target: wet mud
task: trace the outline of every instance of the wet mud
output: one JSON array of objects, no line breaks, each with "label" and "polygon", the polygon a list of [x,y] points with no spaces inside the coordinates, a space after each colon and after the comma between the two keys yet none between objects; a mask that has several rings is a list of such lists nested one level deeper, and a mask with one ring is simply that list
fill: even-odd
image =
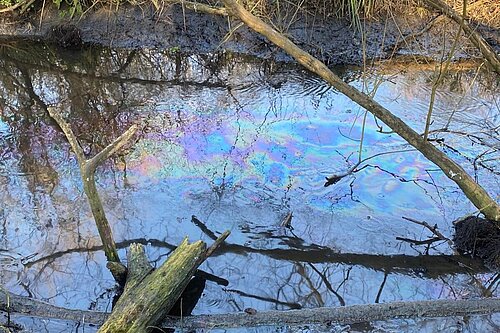
[{"label": "wet mud", "polygon": [[[3,17],[0,22],[0,36],[11,36],[32,38],[65,46],[67,36],[56,32],[68,32],[73,29],[73,34],[86,43],[102,45],[107,47],[130,48],[178,49],[184,52],[203,53],[221,51],[225,50],[280,61],[292,60],[283,51],[245,26],[223,16],[200,13],[175,5],[164,8],[160,13],[152,7],[122,6],[117,10],[101,9],[87,13],[82,17],[70,20],[60,18],[60,14],[53,10],[46,10],[42,19],[37,14],[26,17]],[[457,26],[442,16],[426,17],[404,17],[363,21],[364,36],[349,20],[332,18],[325,19],[303,15],[292,22],[285,22],[277,27],[302,48],[329,65],[346,64],[360,65],[365,60],[380,60],[398,58],[425,61],[441,59],[444,47],[451,47],[442,40],[453,40]],[[500,30],[484,25],[476,24],[476,28],[496,50],[500,50]],[[466,38],[462,38],[461,43],[462,47],[455,53],[454,59],[459,60],[476,58],[481,55],[470,44]],[[67,44],[73,46],[79,44]]]}]

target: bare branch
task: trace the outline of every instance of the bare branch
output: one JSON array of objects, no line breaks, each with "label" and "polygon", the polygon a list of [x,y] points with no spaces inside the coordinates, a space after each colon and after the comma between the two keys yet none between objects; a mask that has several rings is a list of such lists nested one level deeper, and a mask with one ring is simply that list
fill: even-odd
[{"label": "bare branch", "polygon": [[433,233],[438,238],[441,240],[446,241],[450,246],[451,247],[453,246],[453,242],[448,238],[443,235],[437,228],[437,225],[433,226],[429,225],[428,223],[424,221],[420,221],[407,217],[402,216],[402,218],[413,223],[423,226]]},{"label": "bare branch", "polygon": [[90,170],[94,171],[96,167],[100,165],[104,161],[125,145],[137,131],[138,127],[137,125],[132,125],[129,129],[117,138],[91,159],[88,162]]},{"label": "bare branch", "polygon": [[72,149],[76,155],[78,162],[81,168],[86,161],[84,153],[82,148],[79,143],[70,126],[63,118],[59,112],[53,107],[48,107],[47,109],[50,115],[56,122],[63,131]]}]

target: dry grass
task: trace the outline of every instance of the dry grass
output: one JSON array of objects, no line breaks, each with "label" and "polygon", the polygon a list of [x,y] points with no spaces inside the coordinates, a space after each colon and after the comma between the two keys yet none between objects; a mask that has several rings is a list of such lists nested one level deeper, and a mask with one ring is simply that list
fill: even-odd
[{"label": "dry grass", "polygon": [[[362,19],[381,19],[389,15],[418,15],[422,16],[428,13],[424,8],[421,0],[238,0],[243,2],[255,15],[269,19],[277,23],[279,30],[283,30],[288,25],[296,19],[299,14],[306,13],[326,18],[333,17],[350,19],[354,23]],[[467,10],[469,18],[494,28],[500,29],[500,5],[499,0],[467,0]],[[78,5],[84,12],[90,8],[101,6],[108,6],[116,8],[121,4],[128,3],[132,5],[143,6],[151,3],[155,8],[163,8],[169,4],[183,2],[181,0],[65,0],[54,0],[53,3],[58,3],[62,9]],[[30,0],[0,0],[0,11],[5,11]],[[463,0],[443,0],[457,11],[461,12]],[[214,0],[191,0],[195,2],[203,3],[216,7],[222,7],[220,1]]]},{"label": "dry grass", "polygon": [[[490,26],[494,28],[500,29],[500,2],[497,0],[478,0],[474,1],[469,1],[468,6],[468,14],[470,18],[475,20],[479,22]],[[461,5],[461,1],[451,0],[447,0],[447,2],[453,2],[456,10],[460,11]]]},{"label": "dry grass", "polygon": [[[328,17],[347,18],[354,22],[357,20],[366,18],[377,19],[383,18],[389,14],[398,15],[418,15],[422,16],[428,13],[420,0],[312,0],[308,1],[300,0],[246,0],[244,5],[256,15],[268,18],[276,18],[285,14],[293,16],[301,12]],[[469,18],[494,28],[500,28],[500,5],[499,0],[468,0],[467,5],[467,10]],[[443,0],[458,12],[461,12],[463,0]]]}]

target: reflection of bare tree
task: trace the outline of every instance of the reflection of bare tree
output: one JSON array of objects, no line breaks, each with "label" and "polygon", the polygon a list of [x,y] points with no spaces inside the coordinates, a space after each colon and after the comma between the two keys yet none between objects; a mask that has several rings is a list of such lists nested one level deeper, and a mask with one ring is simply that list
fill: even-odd
[{"label": "reflection of bare tree", "polygon": [[[390,271],[395,273],[412,275],[417,274],[431,278],[449,274],[466,273],[471,271],[480,272],[489,272],[479,261],[462,256],[454,255],[424,255],[420,256],[400,255],[379,255],[348,253],[338,253],[329,248],[312,245],[305,245],[298,249],[259,249],[242,245],[226,243],[212,256],[219,256],[230,253],[241,255],[255,253],[276,260],[322,264],[331,263],[358,266],[383,272]],[[95,246],[73,248],[61,251],[56,251],[49,255],[40,257],[25,264],[27,268],[52,258],[57,258],[74,253],[96,252],[102,250],[102,245],[93,245]],[[117,243],[117,248],[125,248],[133,242],[171,250],[175,249],[175,245],[158,239],[135,238]]]},{"label": "reflection of bare tree", "polygon": [[[253,97],[259,98],[261,86],[267,86],[272,105],[263,111],[265,120],[256,124],[257,132],[252,138],[244,137],[245,127],[240,127],[230,144],[236,146],[239,140],[255,140],[270,127],[288,116],[283,103],[283,88],[292,83],[297,94],[317,94],[318,104],[329,88],[323,82],[296,73],[296,69],[285,64],[265,63],[237,55],[221,54],[191,56],[169,51],[88,49],[82,54],[61,55],[47,48],[30,44],[30,51],[2,50],[0,58],[0,101],[6,107],[0,110],[0,117],[15,135],[0,146],[0,155],[16,165],[1,171],[18,180],[27,180],[27,190],[1,183],[0,194],[17,198],[15,205],[21,206],[27,202],[22,197],[33,193],[40,204],[45,201],[55,206],[50,220],[41,216],[32,218],[41,224],[28,228],[23,240],[32,236],[38,256],[21,266],[31,273],[24,283],[26,292],[38,297],[63,295],[68,298],[79,291],[56,285],[61,276],[69,280],[82,275],[106,289],[106,275],[97,268],[101,263],[97,238],[86,224],[87,220],[82,198],[70,169],[74,166],[67,150],[61,148],[59,135],[55,136],[49,126],[44,105],[61,100],[68,106],[68,116],[79,126],[75,132],[86,154],[91,154],[105,146],[136,118],[146,117],[149,122],[143,133],[153,144],[178,141],[168,135],[183,135],[214,130],[227,119],[239,123],[249,120],[248,106]],[[271,229],[250,235],[279,243],[279,247],[261,247],[228,243],[216,253],[218,261],[240,259],[238,265],[245,266],[248,257],[256,257],[260,268],[270,268],[265,273],[269,280],[261,290],[247,290],[247,285],[235,287],[231,297],[244,297],[250,301],[270,302],[276,306],[332,304],[349,304],[352,300],[348,288],[359,283],[358,277],[368,273],[376,285],[369,285],[375,291],[365,299],[382,301],[392,284],[400,278],[447,279],[453,274],[461,276],[471,271],[487,272],[478,262],[458,256],[436,255],[429,256],[379,255],[344,253],[294,237],[278,235]],[[234,171],[227,157],[244,152],[231,150],[207,176],[213,191],[222,197],[232,185],[228,176]],[[122,192],[110,194],[115,188],[108,191],[108,205],[117,207],[117,228],[129,229],[124,239],[136,237],[135,232],[143,233],[141,229],[133,225],[137,220],[126,218],[127,212],[117,203]],[[117,243],[122,250],[132,242],[149,244],[163,254],[175,247],[170,243],[156,239],[141,238]],[[197,226],[208,238],[217,239],[216,235],[202,223]],[[237,103],[239,112],[232,118],[221,116]],[[6,231],[14,223],[5,216],[3,226]],[[244,267],[238,267],[240,276],[248,275],[250,270]],[[165,96],[176,96],[175,103],[165,102]],[[402,182],[415,180],[390,174]],[[117,172],[115,187],[122,186],[117,182],[124,174]],[[212,111],[205,119],[195,114]],[[356,73],[343,68],[345,77]],[[79,267],[71,266],[73,261],[84,264]],[[205,105],[183,105],[186,101]],[[145,154],[153,154],[159,150],[145,150]],[[459,80],[471,77],[464,75],[453,78]],[[70,198],[66,195],[68,186],[72,189]],[[103,173],[100,180],[109,177],[109,173]],[[79,207],[75,213],[66,207]],[[484,153],[484,159],[495,154]],[[176,130],[167,134],[169,127]],[[158,112],[142,113],[153,109]],[[352,186],[350,195],[354,197]]]},{"label": "reflection of bare tree", "polygon": [[300,303],[294,303],[290,302],[282,301],[276,298],[269,297],[252,294],[243,291],[232,289],[225,289],[225,291],[230,292],[237,294],[241,296],[255,299],[279,305],[285,306],[291,309],[298,309],[302,308],[302,307]]}]

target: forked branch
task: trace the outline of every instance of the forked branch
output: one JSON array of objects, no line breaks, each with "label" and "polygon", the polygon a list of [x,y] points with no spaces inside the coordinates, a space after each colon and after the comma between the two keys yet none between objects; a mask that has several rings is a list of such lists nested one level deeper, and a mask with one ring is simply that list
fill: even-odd
[{"label": "forked branch", "polygon": [[[80,173],[85,193],[89,202],[104,248],[105,253],[108,261],[112,262],[121,263],[117,251],[115,242],[113,238],[112,231],[103,209],[102,203],[98,194],[95,182],[95,168],[108,158],[115,152],[122,147],[128,142],[138,129],[137,125],[133,125],[124,133],[91,159],[87,160],[85,157],[84,152],[70,126],[55,107],[47,107],[49,114],[57,123],[64,133],[70,145],[76,156],[80,169]],[[121,277],[115,276],[118,281]]]}]

